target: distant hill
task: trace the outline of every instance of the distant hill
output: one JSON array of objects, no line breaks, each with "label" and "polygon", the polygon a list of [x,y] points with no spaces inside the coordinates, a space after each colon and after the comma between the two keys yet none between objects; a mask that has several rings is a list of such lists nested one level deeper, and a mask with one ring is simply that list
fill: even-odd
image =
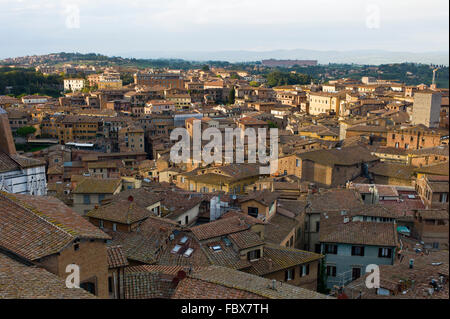
[{"label": "distant hill", "polygon": [[429,64],[449,65],[449,52],[425,52],[421,53],[403,52],[398,52],[378,50],[331,51],[295,49],[295,50],[252,51],[237,50],[203,52],[205,51],[147,51],[121,52],[117,55],[128,57],[141,58],[176,58],[188,60],[199,61],[217,60],[232,62],[258,61],[271,58],[278,59],[307,59],[318,60],[318,64],[339,63],[368,64],[374,65],[409,62]]}]

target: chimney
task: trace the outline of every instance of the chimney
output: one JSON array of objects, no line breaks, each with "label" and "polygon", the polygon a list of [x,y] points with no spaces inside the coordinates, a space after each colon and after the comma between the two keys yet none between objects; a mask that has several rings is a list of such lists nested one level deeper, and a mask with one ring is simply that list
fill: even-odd
[{"label": "chimney", "polygon": [[276,290],[276,281],[274,278],[272,281],[272,287],[270,287],[274,290]]},{"label": "chimney", "polygon": [[2,151],[9,155],[14,155],[16,154],[16,150],[11,130],[10,126],[7,112],[2,108],[0,106],[0,151]]},{"label": "chimney", "polygon": [[269,258],[267,259],[268,263],[268,267],[270,271],[273,267],[273,260]]}]

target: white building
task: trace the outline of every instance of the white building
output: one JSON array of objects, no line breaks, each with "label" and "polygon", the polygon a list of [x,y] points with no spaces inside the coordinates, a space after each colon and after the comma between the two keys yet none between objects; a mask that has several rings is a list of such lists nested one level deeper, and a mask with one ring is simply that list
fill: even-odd
[{"label": "white building", "polygon": [[74,78],[72,79],[64,79],[64,90],[67,91],[79,91],[83,89],[84,85],[84,79],[80,78]]},{"label": "white building", "polygon": [[16,151],[6,111],[0,108],[0,191],[4,191],[17,194],[42,195],[46,195],[46,181],[45,162],[40,160],[25,157],[17,154]]},{"label": "white building", "polygon": [[22,97],[22,102],[25,104],[42,104],[48,102],[48,97],[44,96],[32,95],[28,95],[30,96],[26,96]]}]

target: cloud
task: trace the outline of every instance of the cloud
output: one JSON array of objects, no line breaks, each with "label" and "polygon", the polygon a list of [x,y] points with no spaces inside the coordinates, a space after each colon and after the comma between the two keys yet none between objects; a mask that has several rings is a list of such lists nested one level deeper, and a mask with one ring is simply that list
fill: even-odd
[{"label": "cloud", "polygon": [[[431,50],[448,50],[448,15],[449,4],[447,0],[408,0],[342,0],[338,1],[326,0],[302,1],[294,0],[87,0],[0,0],[0,36],[32,41],[40,47],[29,47],[27,41],[13,41],[13,48],[0,44],[2,52],[44,50],[54,50],[66,43],[74,49],[105,50],[112,52],[131,50],[169,50],[180,49],[187,50],[282,49],[302,48],[335,50],[374,48],[392,50],[426,51]],[[68,7],[79,9],[79,22],[79,27],[67,28]],[[368,16],[375,8],[379,15],[375,20],[379,24],[367,24]]]}]

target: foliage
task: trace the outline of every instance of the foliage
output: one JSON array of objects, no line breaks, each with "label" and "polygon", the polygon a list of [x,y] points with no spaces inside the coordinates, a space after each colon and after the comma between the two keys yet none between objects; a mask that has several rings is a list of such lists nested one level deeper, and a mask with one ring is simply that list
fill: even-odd
[{"label": "foliage", "polygon": [[[63,78],[59,75],[45,75],[32,69],[26,68],[16,68],[2,67],[0,70],[0,95],[3,95],[7,93],[11,93],[15,96],[23,95],[36,94],[49,95],[57,98],[62,90]],[[12,87],[8,92],[7,87]]]},{"label": "foliage", "polygon": [[270,87],[285,85],[293,85],[297,84],[301,85],[305,84],[309,84],[311,80],[311,76],[310,76],[306,74],[301,74],[288,72],[278,71],[273,71],[265,76],[267,80],[267,85]]},{"label": "foliage", "polygon": [[[384,64],[376,66],[372,65],[336,64],[321,65],[304,67],[293,67],[288,69],[284,68],[270,68],[262,73],[267,75],[277,71],[284,72],[295,71],[293,72],[306,74],[322,83],[335,79],[343,78],[360,79],[364,76],[369,76],[384,80],[393,80],[410,85],[417,85],[423,83],[429,85],[431,84],[434,65],[421,64],[415,63],[398,63],[394,64]],[[436,76],[436,83],[438,87],[445,88],[449,87],[449,66],[439,66]]]},{"label": "foliage", "polygon": [[34,134],[36,132],[36,128],[35,128],[31,126],[26,126],[18,128],[16,132],[17,134],[18,135],[22,137],[26,137],[31,134]]},{"label": "foliage", "polygon": [[277,124],[271,121],[268,121],[269,128],[278,128]]},{"label": "foliage", "polygon": [[320,263],[319,268],[318,282],[317,291],[324,294],[328,294],[330,290],[331,289],[327,288],[327,282],[326,267],[325,262],[323,259]]},{"label": "foliage", "polygon": [[229,104],[233,105],[235,102],[235,89],[234,87],[230,90],[229,94],[228,101]]},{"label": "foliage", "polygon": [[134,77],[133,75],[129,73],[124,73],[126,74],[122,74],[121,77],[123,84],[123,85],[127,85],[133,83],[134,83]]}]

